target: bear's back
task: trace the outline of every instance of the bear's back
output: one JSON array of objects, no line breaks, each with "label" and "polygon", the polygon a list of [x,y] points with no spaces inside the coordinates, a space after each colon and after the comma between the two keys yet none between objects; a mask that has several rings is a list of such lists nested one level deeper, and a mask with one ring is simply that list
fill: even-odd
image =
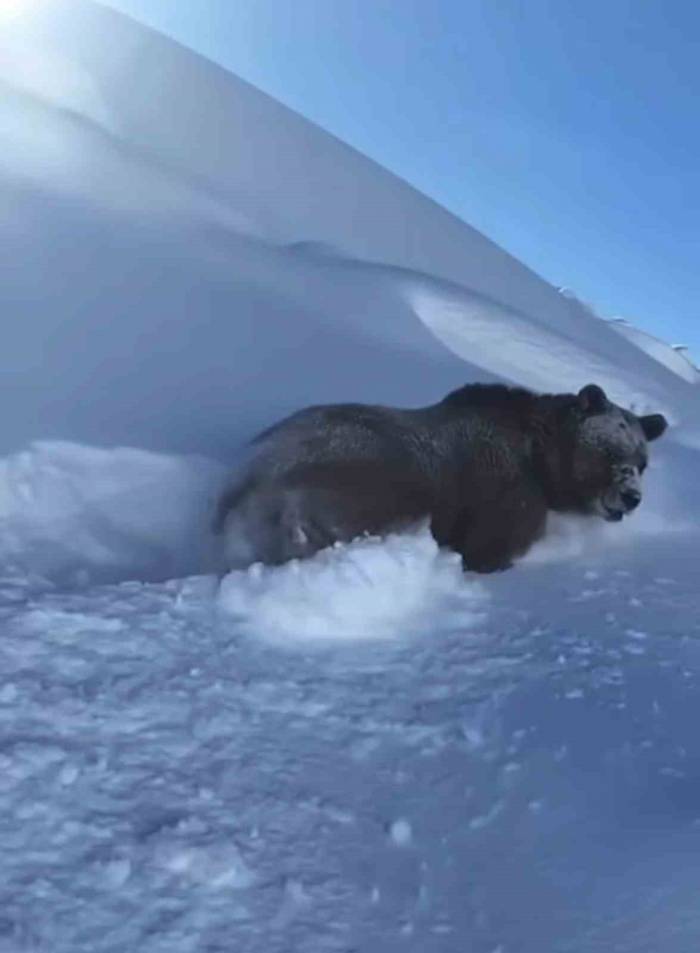
[{"label": "bear's back", "polygon": [[421,429],[415,419],[415,412],[385,406],[348,403],[344,404],[315,406],[301,410],[260,434],[254,441],[254,467],[265,471],[269,477],[278,477],[288,470],[299,466],[369,460],[378,461],[386,460],[387,464],[410,466],[414,461],[421,442]]}]

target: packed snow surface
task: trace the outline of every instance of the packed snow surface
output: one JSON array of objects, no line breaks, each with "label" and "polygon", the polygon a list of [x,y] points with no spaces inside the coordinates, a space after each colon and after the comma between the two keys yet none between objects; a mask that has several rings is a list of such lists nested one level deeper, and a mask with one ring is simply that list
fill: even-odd
[{"label": "packed snow surface", "polygon": [[[700,845],[695,712],[699,699],[700,609],[695,562],[699,540],[687,531],[562,558],[561,551],[494,578],[457,580],[420,534],[380,551],[362,542],[298,568],[298,598],[281,569],[156,583],[134,581],[72,592],[9,574],[2,580],[0,836],[3,846],[0,892],[2,949],[42,951],[303,950],[566,951],[693,949],[698,932],[696,855]],[[405,613],[395,586],[406,571],[408,601],[443,590],[429,617],[399,628]],[[366,612],[367,629],[351,640],[338,613],[351,593],[353,627]],[[387,608],[380,585],[385,583],[396,604]]]},{"label": "packed snow surface", "polygon": [[[697,380],[668,348],[604,323],[470,228],[349,148],[219,68],[101,6],[70,0],[45,0],[4,21],[0,66],[0,303],[6,324],[0,367],[3,408],[0,454],[0,953],[393,953],[697,953],[700,792],[697,722],[700,631]],[[218,548],[209,528],[215,499],[248,438],[284,414],[311,403],[348,400],[419,406],[477,378],[565,391],[595,381],[637,412],[665,412],[675,426],[653,449],[643,505],[624,525],[552,519],[547,538],[510,572],[488,577],[464,576],[454,555],[439,551],[425,528],[328,549],[307,562],[218,574]]]}]

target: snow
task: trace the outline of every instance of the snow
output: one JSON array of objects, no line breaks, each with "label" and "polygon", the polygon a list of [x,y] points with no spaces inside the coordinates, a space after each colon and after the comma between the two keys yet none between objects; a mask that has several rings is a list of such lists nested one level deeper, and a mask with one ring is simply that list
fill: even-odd
[{"label": "snow", "polygon": [[679,425],[676,436],[698,444],[698,390],[538,277],[491,242],[365,158],[226,72],[108,9],[81,0],[46,0],[30,14],[5,23],[0,66],[0,127],[6,147],[0,155],[0,242],[9,252],[0,262],[3,307],[14,319],[0,359],[4,398],[14,406],[0,440],[0,452],[20,451],[33,439],[59,439],[104,446],[120,445],[230,459],[238,444],[275,418],[304,404],[356,398],[404,405],[426,403],[467,379],[502,376],[538,387],[575,388],[597,379],[617,400],[664,412]]},{"label": "snow", "polygon": [[681,932],[676,950],[696,934],[697,785],[693,766],[700,752],[690,713],[698,702],[698,599],[693,562],[698,540],[687,534],[621,557],[619,551],[530,566],[478,583],[489,595],[488,612],[466,631],[448,615],[419,637],[359,641],[340,650],[328,643],[278,645],[220,616],[210,576],[155,584],[133,582],[76,592],[52,590],[37,594],[14,579],[12,601],[3,602],[3,737],[0,828],[3,845],[2,909],[5,934],[20,950],[221,949],[233,941],[249,950],[400,948],[410,924],[411,949],[456,950],[469,937],[473,949],[600,949],[641,950],[643,936],[660,943],[669,928]]},{"label": "snow", "polygon": [[692,362],[685,352],[685,348],[681,346],[672,346],[650,334],[636,328],[623,319],[612,319],[611,324],[614,329],[629,341],[633,342],[641,349],[682,378],[692,384],[700,384],[700,371]]},{"label": "snow", "polygon": [[406,638],[412,633],[431,632],[437,612],[449,613],[452,626],[465,630],[478,621],[486,593],[477,582],[465,585],[460,558],[457,554],[440,551],[426,527],[416,532],[393,535],[383,539],[369,537],[322,551],[315,559],[303,564],[295,560],[283,566],[266,568],[256,563],[246,570],[231,572],[223,582],[219,594],[221,610],[235,618],[239,629],[288,646],[299,642],[339,644],[348,641]]},{"label": "snow", "polygon": [[403,818],[393,822],[390,829],[390,834],[391,838],[396,845],[400,847],[404,847],[410,845],[412,838],[412,829],[410,823]]},{"label": "snow", "polygon": [[[689,952],[697,948],[698,744],[694,714],[698,704],[698,388],[668,352],[601,320],[573,297],[561,294],[478,233],[331,137],[229,74],[105,8],[72,0],[47,0],[4,23],[0,69],[0,241],[0,301],[7,328],[0,364],[4,406],[0,472],[0,953],[179,953],[238,949],[257,953],[366,950],[495,953]],[[329,549],[308,562],[218,574],[218,549],[208,527],[217,495],[248,437],[281,415],[310,403],[356,399],[418,406],[471,379],[510,381],[556,391],[596,381],[640,412],[663,411],[675,426],[652,450],[643,506],[624,526],[554,518],[546,539],[507,574],[465,578],[454,555],[439,552],[425,528]]]},{"label": "snow", "polygon": [[0,542],[0,564],[20,573],[44,577],[54,584],[70,585],[112,581],[128,578],[163,579],[216,568],[209,530],[210,513],[228,471],[221,465],[198,457],[182,458],[129,448],[104,449],[46,440],[0,460],[0,522],[4,530]]}]

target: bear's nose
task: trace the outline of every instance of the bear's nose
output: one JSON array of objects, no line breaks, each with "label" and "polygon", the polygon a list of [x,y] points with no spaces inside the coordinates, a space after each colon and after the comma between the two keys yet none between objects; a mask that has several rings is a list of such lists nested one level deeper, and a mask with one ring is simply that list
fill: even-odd
[{"label": "bear's nose", "polygon": [[621,493],[621,499],[623,504],[628,511],[634,510],[638,506],[641,501],[641,493],[637,490],[630,489]]}]

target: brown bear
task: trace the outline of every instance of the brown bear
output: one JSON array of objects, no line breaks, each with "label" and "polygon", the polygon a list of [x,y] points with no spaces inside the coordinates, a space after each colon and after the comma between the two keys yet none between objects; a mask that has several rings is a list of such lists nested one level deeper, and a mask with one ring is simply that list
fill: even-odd
[{"label": "brown bear", "polygon": [[661,435],[668,425],[660,413],[641,417],[609,401],[600,386],[589,384],[577,394],[542,395],[502,385],[470,384],[454,391],[437,404],[414,410],[352,403],[312,407],[290,416],[254,439],[251,458],[220,501],[214,528],[224,534],[225,568],[236,568],[255,562],[274,564],[308,556],[336,542],[346,542],[364,534],[383,534],[427,519],[436,542],[461,554],[465,569],[487,572],[505,569],[543,534],[548,511],[587,514],[618,522],[641,502],[641,476],[647,464],[647,444]]}]

